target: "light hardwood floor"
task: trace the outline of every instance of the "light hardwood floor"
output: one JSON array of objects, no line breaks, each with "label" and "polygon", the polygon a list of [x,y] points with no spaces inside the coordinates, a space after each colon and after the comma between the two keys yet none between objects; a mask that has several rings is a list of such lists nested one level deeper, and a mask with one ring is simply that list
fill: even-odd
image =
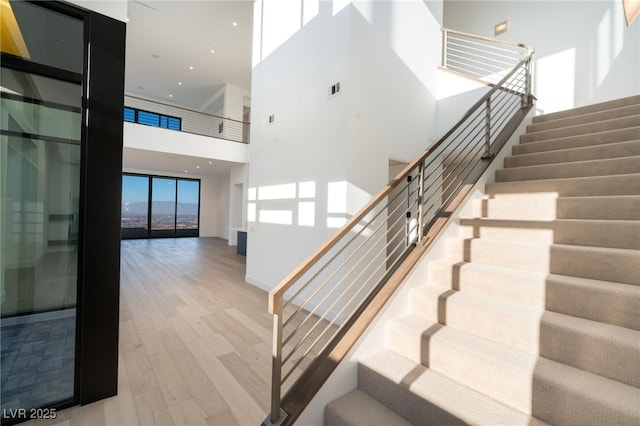
[{"label": "light hardwood floor", "polygon": [[235,254],[235,247],[228,247],[226,240],[212,238],[130,240],[122,242],[121,279],[120,332],[118,395],[89,405],[61,410],[54,421],[35,421],[24,424],[43,425],[94,425],[117,426],[142,425],[259,425],[269,411],[272,318],[267,311],[267,293],[244,282],[245,258]]}]

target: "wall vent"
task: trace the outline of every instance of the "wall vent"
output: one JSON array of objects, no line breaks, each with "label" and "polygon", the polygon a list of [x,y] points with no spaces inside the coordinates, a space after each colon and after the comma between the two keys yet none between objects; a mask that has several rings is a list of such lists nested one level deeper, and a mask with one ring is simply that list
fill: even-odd
[{"label": "wall vent", "polygon": [[334,96],[340,93],[341,88],[340,87],[340,82],[337,82],[329,87],[329,97]]}]

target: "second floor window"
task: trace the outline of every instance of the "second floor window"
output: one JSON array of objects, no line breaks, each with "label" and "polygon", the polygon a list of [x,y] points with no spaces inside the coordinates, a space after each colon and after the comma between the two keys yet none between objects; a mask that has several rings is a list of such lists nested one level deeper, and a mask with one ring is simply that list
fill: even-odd
[{"label": "second floor window", "polygon": [[129,107],[124,107],[124,121],[158,127],[164,128],[181,131],[181,118],[169,116],[157,113],[137,109]]}]

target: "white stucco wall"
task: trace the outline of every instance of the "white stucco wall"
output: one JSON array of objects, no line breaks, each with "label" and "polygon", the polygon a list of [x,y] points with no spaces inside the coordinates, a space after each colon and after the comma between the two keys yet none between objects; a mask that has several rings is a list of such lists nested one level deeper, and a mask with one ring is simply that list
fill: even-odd
[{"label": "white stucco wall", "polygon": [[[389,159],[409,161],[433,142],[435,135],[435,75],[440,56],[441,2],[401,1],[306,2],[302,10],[297,2],[286,3],[271,0],[257,3],[254,15],[258,21],[254,31],[254,64],[252,86],[252,120],[250,152],[247,281],[267,290],[273,287],[331,235],[388,182],[387,167]],[[336,83],[340,84],[340,93],[330,97],[329,88]],[[263,195],[273,189],[282,191],[281,196]],[[310,184],[313,188],[311,194],[305,193]],[[270,20],[278,16],[278,26]]]}]

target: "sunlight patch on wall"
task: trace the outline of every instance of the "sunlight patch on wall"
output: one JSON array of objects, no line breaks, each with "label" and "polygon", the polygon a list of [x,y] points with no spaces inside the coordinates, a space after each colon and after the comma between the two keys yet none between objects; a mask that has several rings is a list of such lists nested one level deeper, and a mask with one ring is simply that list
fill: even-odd
[{"label": "sunlight patch on wall", "polygon": [[281,184],[277,185],[263,186],[258,188],[258,200],[277,200],[292,199],[296,198],[296,186],[295,182],[290,184]]},{"label": "sunlight patch on wall", "polygon": [[316,194],[316,186],[315,181],[308,181],[304,182],[300,182],[298,185],[298,198],[315,198]]},{"label": "sunlight patch on wall", "polygon": [[287,225],[292,225],[293,223],[291,210],[260,210],[259,215],[259,222],[264,223],[276,224]]},{"label": "sunlight patch on wall", "polygon": [[262,5],[262,48],[261,57],[264,58],[270,54],[289,39],[294,34],[300,29],[302,9],[302,4],[300,0],[263,0]]},{"label": "sunlight patch on wall", "polygon": [[534,90],[535,95],[539,100],[537,103],[538,108],[546,113],[573,108],[575,104],[575,90],[576,56],[575,47],[537,60],[535,77],[536,83]]},{"label": "sunlight patch on wall", "polygon": [[254,203],[248,203],[247,210],[247,218],[248,222],[255,222],[256,220],[256,204]]},{"label": "sunlight patch on wall", "polygon": [[319,6],[320,0],[303,0],[302,10],[303,18],[303,25],[306,25],[310,21],[316,16],[318,15],[319,11]]},{"label": "sunlight patch on wall", "polygon": [[307,226],[311,227],[315,226],[315,202],[311,201],[307,201],[303,202],[298,202],[298,226]]}]

